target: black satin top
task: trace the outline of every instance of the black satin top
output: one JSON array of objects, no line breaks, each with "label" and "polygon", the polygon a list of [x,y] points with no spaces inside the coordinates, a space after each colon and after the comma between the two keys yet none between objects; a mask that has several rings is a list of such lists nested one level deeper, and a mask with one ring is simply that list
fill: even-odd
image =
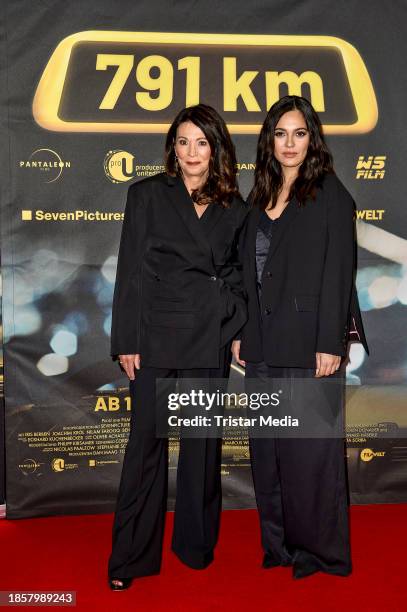
[{"label": "black satin top", "polygon": [[270,219],[264,210],[260,215],[257,229],[256,242],[256,260],[257,282],[258,293],[260,297],[261,289],[261,279],[268,254],[272,237],[273,230],[278,220],[274,220]]}]

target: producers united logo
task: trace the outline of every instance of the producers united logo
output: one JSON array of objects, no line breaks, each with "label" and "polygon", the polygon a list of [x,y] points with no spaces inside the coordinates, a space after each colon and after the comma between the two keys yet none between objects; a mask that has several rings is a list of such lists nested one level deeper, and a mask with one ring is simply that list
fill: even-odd
[{"label": "producers united logo", "polygon": [[135,158],[133,154],[127,151],[119,149],[115,150],[110,150],[105,156],[103,164],[105,175],[112,183],[124,183],[134,178],[138,178],[150,176],[165,170],[163,164],[140,164],[135,162]]},{"label": "producers united logo", "polygon": [[59,472],[63,472],[66,470],[77,469],[79,464],[75,463],[66,463],[66,461],[62,458],[54,458],[51,462],[51,467],[53,471],[59,473]]},{"label": "producers united logo", "polygon": [[129,152],[122,150],[111,150],[106,154],[104,161],[104,169],[106,177],[114,183],[121,183],[129,181],[135,176],[134,163],[134,156]]},{"label": "producers united logo", "polygon": [[24,169],[41,176],[45,183],[52,183],[60,179],[64,170],[71,167],[71,162],[62,159],[62,157],[54,150],[47,148],[39,148],[32,152],[28,159],[19,159],[19,168]]},{"label": "producers united logo", "polygon": [[33,117],[39,125],[48,130],[71,132],[112,132],[165,133],[180,108],[204,102],[213,106],[222,113],[232,133],[250,134],[259,133],[265,113],[272,104],[287,93],[306,96],[320,115],[326,134],[360,134],[373,130],[378,120],[377,101],[369,73],[358,50],[345,40],[330,36],[225,34],[109,31],[85,31],[70,35],[58,44],[40,78],[33,102]]}]

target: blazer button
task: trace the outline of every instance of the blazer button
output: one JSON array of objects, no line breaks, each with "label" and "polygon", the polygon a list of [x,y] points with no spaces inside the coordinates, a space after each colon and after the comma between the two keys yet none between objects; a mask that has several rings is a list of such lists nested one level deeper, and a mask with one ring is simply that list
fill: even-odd
[{"label": "blazer button", "polygon": [[271,278],[272,277],[272,273],[269,271],[266,272],[266,277],[269,278]]},{"label": "blazer button", "polygon": [[216,276],[212,276],[208,279],[211,281],[217,281],[217,277]]},{"label": "blazer button", "polygon": [[267,306],[264,310],[264,314],[266,315],[270,315],[272,311],[272,310],[271,306]]}]

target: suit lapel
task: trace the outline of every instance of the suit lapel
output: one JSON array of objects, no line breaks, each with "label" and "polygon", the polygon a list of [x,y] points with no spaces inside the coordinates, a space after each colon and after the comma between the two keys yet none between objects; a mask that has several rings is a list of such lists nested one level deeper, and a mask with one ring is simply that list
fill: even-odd
[{"label": "suit lapel", "polygon": [[[190,196],[184,184],[183,180],[179,177],[172,177],[168,176],[167,181],[171,188],[169,191],[170,197],[170,201],[187,227],[190,233],[202,252],[213,262],[212,250],[207,238],[205,229],[202,223],[203,219],[199,219]],[[213,211],[207,210],[204,215],[211,213],[211,217]],[[216,218],[217,213],[213,213]],[[211,204],[210,208],[215,207]],[[213,223],[211,218],[210,223]]]},{"label": "suit lapel", "polygon": [[208,236],[222,217],[224,213],[224,209],[222,206],[215,203],[211,203],[204,213],[201,219],[199,219],[199,223],[203,228],[206,235]]}]

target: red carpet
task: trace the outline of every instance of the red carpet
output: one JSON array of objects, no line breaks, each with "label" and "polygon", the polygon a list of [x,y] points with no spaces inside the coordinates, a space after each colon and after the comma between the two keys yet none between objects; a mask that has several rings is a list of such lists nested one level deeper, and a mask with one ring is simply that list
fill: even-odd
[{"label": "red carpet", "polygon": [[223,515],[220,539],[214,563],[205,571],[194,571],[182,565],[169,549],[172,520],[172,514],[168,515],[162,571],[162,575],[136,580],[128,591],[115,593],[108,590],[105,575],[110,543],[111,515],[60,517],[12,521],[0,520],[1,563],[0,590],[74,590],[78,593],[76,610],[91,611],[187,611],[195,612],[211,610],[234,611],[262,610],[281,611],[342,611],[394,612],[407,610],[407,579],[405,562],[407,550],[407,505],[354,506],[351,511],[352,526],[353,574],[348,579],[319,574],[297,581],[292,580],[290,568],[262,570],[256,511],[226,511]]}]

